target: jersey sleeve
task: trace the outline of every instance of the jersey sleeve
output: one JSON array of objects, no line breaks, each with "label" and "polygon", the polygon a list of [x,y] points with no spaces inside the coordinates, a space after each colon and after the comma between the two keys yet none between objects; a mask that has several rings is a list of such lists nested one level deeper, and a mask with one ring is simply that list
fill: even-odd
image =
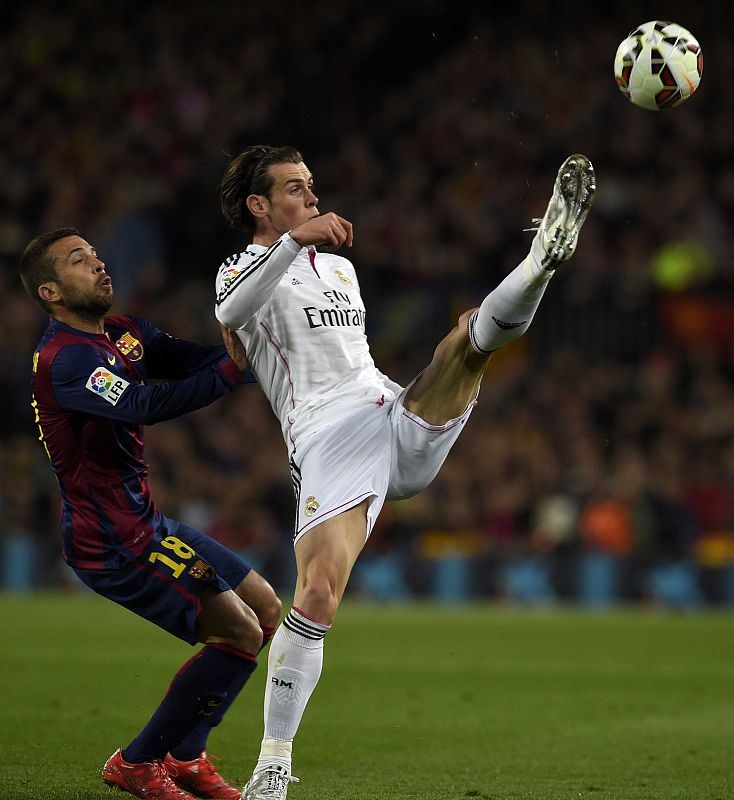
[{"label": "jersey sleeve", "polygon": [[241,329],[271,298],[279,282],[302,248],[286,233],[261,254],[241,265],[237,262],[225,264],[220,267],[216,281],[216,294],[215,315],[222,324],[232,329]]},{"label": "jersey sleeve", "polygon": [[76,411],[127,423],[151,425],[203,407],[231,391],[240,380],[242,373],[229,358],[201,370],[192,376],[176,382],[167,382],[149,386],[134,380],[106,362],[104,355],[91,345],[75,344],[63,348],[55,357],[50,370],[53,391],[59,405],[66,410]]},{"label": "jersey sleeve", "polygon": [[[144,344],[146,356],[146,367],[149,377],[153,379],[180,379],[192,376],[203,370],[208,369],[226,360],[231,360],[224,345],[208,346],[177,338],[161,330],[146,320],[138,318],[129,318],[137,326]],[[250,370],[246,369],[238,383],[256,383],[256,378]]]}]

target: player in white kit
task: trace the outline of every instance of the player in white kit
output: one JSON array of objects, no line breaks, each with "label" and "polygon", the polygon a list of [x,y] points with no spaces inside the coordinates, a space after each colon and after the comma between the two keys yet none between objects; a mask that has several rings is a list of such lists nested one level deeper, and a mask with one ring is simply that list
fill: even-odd
[{"label": "player in white kit", "polygon": [[595,193],[594,169],[586,157],[574,154],[561,165],[548,209],[539,224],[528,255],[487,297],[479,308],[462,313],[455,328],[438,344],[431,363],[405,389],[381,373],[373,362],[365,334],[365,312],[354,267],[349,260],[328,251],[352,245],[352,223],[334,213],[319,214],[312,176],[298,151],[292,148],[258,145],[246,149],[230,163],[220,186],[221,209],[229,222],[252,242],[220,267],[216,283],[216,316],[224,325],[238,331],[249,362],[280,421],[288,449],[296,496],[295,554],[298,572],[293,604],[270,644],[265,701],[265,730],[257,765],[242,794],[243,800],[284,800],[290,781],[292,743],[306,705],[321,673],[324,636],[331,626],[353,566],[386,499],[407,497],[423,489],[433,480],[470,415],[491,353],[526,331],[555,268],[572,255]]}]

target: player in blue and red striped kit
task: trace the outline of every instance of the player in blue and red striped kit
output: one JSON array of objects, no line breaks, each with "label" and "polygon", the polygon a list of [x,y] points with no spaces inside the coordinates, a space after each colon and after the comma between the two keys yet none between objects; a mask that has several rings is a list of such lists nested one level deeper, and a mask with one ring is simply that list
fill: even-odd
[{"label": "player in blue and red striped kit", "polygon": [[88,587],[190,643],[202,642],[205,646],[178,671],[160,705],[140,734],[126,748],[115,751],[103,768],[103,779],[143,799],[186,800],[191,792],[200,797],[237,799],[240,793],[218,774],[206,753],[207,735],[218,724],[256,666],[256,654],[272,635],[282,607],[271,586],[236,555],[206,535],[163,515],[153,502],[147,482],[148,466],[143,454],[143,426],[170,419],[210,404],[242,383],[252,381],[240,343],[232,333],[222,330],[225,346],[209,347],[176,339],[141,318],[107,315],[114,298],[112,283],[93,247],[73,228],[61,228],[35,238],[21,258],[21,279],[30,296],[52,317],[33,357],[33,401],[40,437],[59,483],[64,558]]}]

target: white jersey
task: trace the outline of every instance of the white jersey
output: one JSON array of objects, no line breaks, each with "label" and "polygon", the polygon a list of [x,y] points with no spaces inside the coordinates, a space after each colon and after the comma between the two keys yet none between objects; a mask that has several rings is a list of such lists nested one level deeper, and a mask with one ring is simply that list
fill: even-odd
[{"label": "white jersey", "polygon": [[365,331],[365,311],[355,270],[350,261],[340,256],[300,247],[287,233],[269,247],[252,244],[243,252],[228,259],[220,266],[216,281],[216,317],[222,324],[237,331],[245,349],[250,365],[279,419],[287,445],[292,450],[302,438],[344,417],[359,407],[392,401],[403,389],[377,370],[370,353]]}]

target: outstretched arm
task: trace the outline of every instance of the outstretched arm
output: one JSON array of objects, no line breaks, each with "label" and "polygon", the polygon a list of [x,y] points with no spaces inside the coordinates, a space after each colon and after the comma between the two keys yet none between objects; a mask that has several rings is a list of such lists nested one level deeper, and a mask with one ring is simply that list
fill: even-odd
[{"label": "outstretched arm", "polygon": [[199,409],[228,393],[243,379],[243,373],[226,354],[215,363],[182,380],[151,385],[136,381],[109,364],[102,351],[86,343],[64,347],[56,357],[51,367],[51,380],[55,396],[61,408],[82,412],[122,422],[150,425]]},{"label": "outstretched arm", "polygon": [[190,377],[221,362],[228,354],[244,374],[241,382],[255,382],[255,378],[247,368],[247,362],[239,340],[235,343],[230,343],[225,339],[224,345],[215,346],[203,345],[175,337],[142,318],[126,317],[126,324],[130,325],[135,334],[143,343],[146,355],[145,364],[146,379],[159,380],[178,380]]}]

